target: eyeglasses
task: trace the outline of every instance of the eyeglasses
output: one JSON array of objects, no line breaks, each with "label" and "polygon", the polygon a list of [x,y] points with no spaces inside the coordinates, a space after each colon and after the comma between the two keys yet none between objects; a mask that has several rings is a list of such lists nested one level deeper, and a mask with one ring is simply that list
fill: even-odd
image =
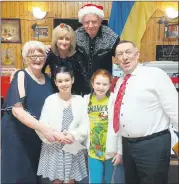
[{"label": "eyeglasses", "polygon": [[31,55],[33,56],[28,56],[32,61],[36,61],[37,59],[42,60],[46,59],[45,58],[44,54],[43,56],[41,55]]}]

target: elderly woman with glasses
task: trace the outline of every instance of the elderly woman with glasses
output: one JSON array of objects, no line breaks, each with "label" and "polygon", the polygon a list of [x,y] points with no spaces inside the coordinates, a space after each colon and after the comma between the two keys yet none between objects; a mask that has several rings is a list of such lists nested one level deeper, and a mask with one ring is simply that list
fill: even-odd
[{"label": "elderly woman with glasses", "polygon": [[56,134],[54,134],[54,130],[43,124],[38,122],[44,102],[47,97],[52,94],[52,87],[50,79],[48,75],[40,73],[44,65],[46,57],[45,47],[43,43],[36,41],[30,41],[24,44],[22,51],[22,56],[24,61],[26,65],[25,69],[16,72],[12,81],[3,107],[7,113],[3,116],[1,125],[2,135],[2,150],[1,179],[2,183],[39,183],[37,176],[37,170],[41,147],[41,141],[37,135],[34,130],[38,131],[45,136],[48,141],[52,142],[58,139]]}]

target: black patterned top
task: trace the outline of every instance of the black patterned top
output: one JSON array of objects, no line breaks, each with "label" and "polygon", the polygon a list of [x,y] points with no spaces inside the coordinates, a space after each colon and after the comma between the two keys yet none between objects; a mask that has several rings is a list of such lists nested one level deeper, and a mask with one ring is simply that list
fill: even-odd
[{"label": "black patterned top", "polygon": [[72,68],[74,72],[74,76],[75,80],[73,85],[72,88],[72,94],[76,94],[81,95],[89,94],[90,92],[89,81],[88,83],[86,71],[82,61],[82,58],[78,52],[76,52],[73,56],[65,58],[61,58],[60,56],[56,56],[54,53],[50,52],[47,57],[47,59],[45,64],[42,70],[43,73],[45,73],[45,70],[48,65],[50,68],[51,75],[51,79],[54,90],[54,92],[58,92],[58,88],[56,86],[54,81],[55,73],[56,68],[62,66],[68,66]]},{"label": "black patterned top", "polygon": [[116,45],[120,39],[118,35],[114,32],[109,27],[102,25],[99,30],[95,38],[91,39],[82,26],[76,30],[77,40],[77,49],[81,54],[84,58],[83,60],[87,73],[89,79],[91,76],[96,70],[101,69],[105,69],[112,73],[112,57],[114,54]]}]

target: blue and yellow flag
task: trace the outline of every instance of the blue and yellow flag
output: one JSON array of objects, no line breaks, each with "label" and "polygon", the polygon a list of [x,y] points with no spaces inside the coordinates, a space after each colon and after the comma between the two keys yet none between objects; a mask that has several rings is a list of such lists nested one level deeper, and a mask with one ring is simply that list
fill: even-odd
[{"label": "blue and yellow flag", "polygon": [[110,27],[119,35],[121,40],[127,40],[131,41],[136,44],[136,45],[140,50],[140,46],[141,40],[146,29],[146,25],[150,17],[152,16],[156,9],[155,3],[153,2],[145,2],[125,1],[116,1],[112,3],[111,15],[110,16],[109,23],[109,27]]}]

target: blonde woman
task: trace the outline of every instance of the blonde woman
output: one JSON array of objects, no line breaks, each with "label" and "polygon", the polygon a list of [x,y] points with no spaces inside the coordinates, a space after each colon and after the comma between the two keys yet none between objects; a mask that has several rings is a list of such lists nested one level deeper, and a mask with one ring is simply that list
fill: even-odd
[{"label": "blonde woman", "polygon": [[61,23],[61,24],[54,29],[52,35],[51,51],[48,54],[48,56],[45,64],[42,71],[44,72],[48,65],[49,66],[51,74],[52,83],[54,88],[54,92],[58,92],[58,90],[54,82],[55,77],[54,79],[56,69],[61,66],[65,66],[73,68],[75,81],[72,89],[72,94],[76,94],[81,95],[88,94],[90,89],[89,88],[88,82],[86,74],[85,68],[83,65],[84,62],[82,61],[81,56],[77,51],[76,53],[76,35],[74,31],[69,25]]}]

